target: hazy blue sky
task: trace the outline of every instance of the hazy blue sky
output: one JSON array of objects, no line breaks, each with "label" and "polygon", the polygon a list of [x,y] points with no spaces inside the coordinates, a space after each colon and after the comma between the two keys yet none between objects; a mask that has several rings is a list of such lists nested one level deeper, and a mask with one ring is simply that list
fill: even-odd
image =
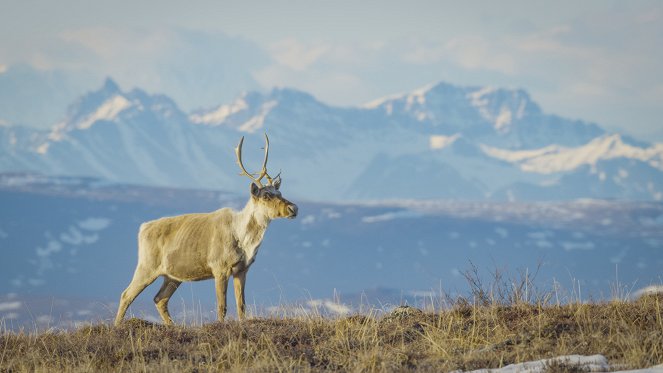
[{"label": "hazy blue sky", "polygon": [[329,104],[358,105],[384,95],[408,91],[432,82],[445,81],[461,85],[489,85],[526,88],[545,111],[595,122],[663,142],[663,1],[405,1],[235,1],[108,1],[72,0],[50,1],[0,1],[0,72],[9,73],[15,64],[28,64],[42,71],[58,70],[67,74],[94,77],[90,89],[100,85],[102,76],[112,75],[125,90],[135,86],[170,95],[186,110],[226,101],[244,90],[288,86],[308,91]]}]

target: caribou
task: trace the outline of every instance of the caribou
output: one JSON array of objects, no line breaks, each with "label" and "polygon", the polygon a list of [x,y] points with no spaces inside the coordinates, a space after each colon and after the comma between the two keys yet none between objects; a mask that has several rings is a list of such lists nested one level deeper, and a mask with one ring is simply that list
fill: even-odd
[{"label": "caribou", "polygon": [[[280,173],[273,179],[267,172],[269,149],[269,137],[265,134],[264,158],[261,171],[254,174],[248,172],[242,162],[243,136],[235,149],[236,159],[242,175],[251,179],[249,200],[240,212],[226,207],[207,213],[195,213],[163,218],[143,223],[140,227],[138,237],[138,262],[131,282],[121,296],[114,325],[121,323],[128,307],[141,292],[159,277],[163,277],[163,284],[154,298],[155,305],[165,324],[172,325],[173,321],[168,311],[168,301],[182,282],[214,279],[216,292],[218,321],[223,321],[226,314],[226,297],[229,278],[233,277],[235,297],[239,321],[245,318],[245,299],[244,292],[247,273],[255,259],[270,221],[277,218],[296,218],[299,207],[283,197],[280,191],[281,181]],[[262,184],[263,177],[267,179],[267,185]]]}]

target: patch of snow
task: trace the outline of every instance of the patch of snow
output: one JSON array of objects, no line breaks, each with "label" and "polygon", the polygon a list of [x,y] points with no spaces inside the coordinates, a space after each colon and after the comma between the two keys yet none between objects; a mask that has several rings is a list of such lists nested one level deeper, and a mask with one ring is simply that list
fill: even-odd
[{"label": "patch of snow", "polygon": [[485,96],[494,92],[497,90],[495,87],[489,86],[485,86],[487,87],[483,87],[476,91],[472,92],[467,95],[471,100],[473,105],[478,106],[482,106],[486,104],[487,103],[485,100],[484,96]]},{"label": "patch of snow", "polygon": [[307,225],[315,223],[315,221],[316,219],[314,215],[308,215],[304,217],[303,217],[300,223],[303,225]]},{"label": "patch of snow", "polygon": [[45,248],[38,247],[36,251],[38,256],[41,257],[47,257],[51,255],[53,253],[59,252],[62,248],[62,246],[60,242],[54,240],[50,240],[52,241],[49,241]]},{"label": "patch of snow", "polygon": [[263,128],[265,118],[273,108],[277,106],[278,102],[274,100],[263,103],[261,107],[259,114],[253,117],[239,126],[238,129],[240,131],[249,133],[253,133],[262,128]]},{"label": "patch of snow", "polygon": [[413,290],[409,292],[410,295],[414,297],[418,297],[431,298],[436,296],[436,293],[433,291]]},{"label": "patch of snow", "polygon": [[661,294],[663,294],[663,285],[652,285],[648,286],[638,290],[634,293],[634,297],[637,298],[648,295]]},{"label": "patch of snow", "polygon": [[544,240],[537,240],[536,242],[535,240],[535,245],[540,248],[551,248],[554,246],[550,241]]},{"label": "patch of snow", "polygon": [[9,302],[1,302],[0,305],[0,312],[17,310],[21,308],[22,304],[20,301],[13,301]]},{"label": "patch of snow", "polygon": [[221,105],[215,110],[201,114],[194,114],[189,117],[192,123],[199,124],[214,125],[218,125],[224,122],[228,117],[232,115],[248,108],[248,104],[246,102],[243,98],[240,98],[231,104],[227,105]]},{"label": "patch of snow", "polygon": [[400,218],[413,218],[421,216],[416,212],[406,210],[406,211],[391,212],[373,216],[362,217],[361,221],[364,223],[376,223],[381,222],[388,221]]},{"label": "patch of snow", "polygon": [[323,308],[327,311],[331,313],[336,315],[343,316],[349,314],[352,310],[350,307],[344,304],[340,303],[327,299],[315,299],[307,302],[308,306],[315,309],[318,308]]},{"label": "patch of snow", "polygon": [[589,241],[585,242],[561,242],[561,246],[563,247],[565,251],[580,250],[591,250],[595,248],[595,244],[592,242]]},{"label": "patch of snow", "polygon": [[[490,102],[485,96],[495,92],[498,89],[488,86],[467,94],[467,97],[470,101],[471,105],[478,109],[481,116],[486,120],[492,123],[495,129],[499,132],[507,132],[513,120],[513,114],[509,107],[505,106],[500,107],[499,112],[495,116],[488,107]],[[524,110],[525,102],[523,101],[520,105],[515,117],[522,117]]]},{"label": "patch of snow", "polygon": [[62,242],[74,245],[89,244],[96,242],[99,238],[98,234],[87,235],[83,235],[76,227],[70,227],[68,232],[63,233],[60,235],[60,239]]},{"label": "patch of snow", "polygon": [[384,105],[386,110],[388,114],[391,114],[392,106],[390,102],[396,100],[401,99],[407,95],[402,93],[400,94],[396,94],[383,97],[370,101],[360,106],[361,108],[370,109],[374,109]]},{"label": "patch of snow", "polygon": [[435,150],[439,150],[444,148],[452,144],[459,138],[460,134],[456,134],[452,136],[434,135],[429,136],[429,148]]},{"label": "patch of snow", "polygon": [[540,231],[536,232],[531,232],[527,234],[527,236],[533,239],[538,240],[542,240],[552,236],[551,232],[545,231]]},{"label": "patch of snow", "polygon": [[111,220],[107,218],[95,218],[91,217],[84,220],[77,222],[78,226],[83,229],[91,231],[99,231],[107,228],[111,224]]},{"label": "patch of snow", "polygon": [[309,316],[311,311],[303,307],[291,306],[270,306],[266,307],[266,311],[271,314],[276,315],[286,315],[290,317],[294,317]]},{"label": "patch of snow", "polygon": [[[624,143],[618,134],[600,136],[599,137],[582,146],[571,148],[564,147],[557,145],[550,145],[543,148],[531,150],[509,150],[496,148],[485,145],[480,146],[483,152],[488,156],[512,163],[519,164],[521,170],[527,172],[546,174],[569,171],[585,165],[595,166],[598,161],[619,158],[635,159],[646,162],[653,167],[663,171],[663,144],[656,144],[646,148],[642,148]],[[624,178],[628,176],[628,172],[622,169],[618,172],[620,177]],[[606,175],[598,174],[600,180],[605,180]]]},{"label": "patch of snow", "polygon": [[512,114],[510,110],[506,107],[502,107],[499,114],[495,119],[494,125],[496,129],[500,132],[505,132],[509,127],[512,121]]},{"label": "patch of snow", "polygon": [[39,154],[43,154],[42,155],[47,153],[49,148],[50,143],[43,143],[36,148],[36,152]]},{"label": "patch of snow", "polygon": [[36,318],[35,322],[42,324],[49,324],[53,322],[54,320],[54,318],[52,316],[48,315],[41,315],[37,317]]},{"label": "patch of snow", "polygon": [[589,356],[579,355],[566,355],[552,358],[507,365],[501,368],[495,369],[482,369],[470,371],[472,373],[542,373],[548,370],[551,365],[562,364],[579,368],[580,371],[593,372],[605,372],[610,371],[610,366],[607,359],[602,355],[593,355]]},{"label": "patch of snow", "polygon": [[350,313],[351,312],[351,308],[346,305],[343,304],[330,301],[325,301],[325,303],[324,304],[328,311],[338,315],[346,315]]},{"label": "patch of snow", "polygon": [[334,210],[329,208],[326,208],[322,210],[325,215],[328,219],[337,219],[343,216],[342,215],[342,214]]},{"label": "patch of snow", "polygon": [[76,125],[76,128],[81,129],[86,129],[92,126],[96,121],[103,120],[114,120],[119,113],[131,106],[131,102],[121,95],[115,95],[99,106],[95,112],[89,115],[83,120]]},{"label": "patch of snow", "polygon": [[426,95],[436,84],[428,84],[411,92],[405,93],[400,93],[386,96],[371,101],[361,106],[362,108],[369,109],[374,109],[384,105],[390,115],[391,112],[389,110],[393,101],[404,100],[406,103],[408,111],[416,103],[422,105],[426,103]]},{"label": "patch of snow", "polygon": [[663,373],[663,364],[659,364],[661,365],[654,366],[649,368],[632,370],[620,371],[614,371],[611,373]]}]

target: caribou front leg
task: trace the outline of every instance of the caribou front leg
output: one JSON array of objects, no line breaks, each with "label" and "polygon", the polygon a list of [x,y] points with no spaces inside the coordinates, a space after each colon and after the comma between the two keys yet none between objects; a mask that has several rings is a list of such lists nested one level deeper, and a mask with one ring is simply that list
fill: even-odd
[{"label": "caribou front leg", "polygon": [[239,321],[245,319],[245,305],[244,288],[246,277],[247,270],[244,271],[233,276],[234,286],[234,292],[236,301],[238,317]]},{"label": "caribou front leg", "polygon": [[229,276],[225,275],[219,275],[215,277],[215,282],[217,301],[217,317],[219,322],[223,322],[226,314],[226,296],[227,292],[228,280]]}]

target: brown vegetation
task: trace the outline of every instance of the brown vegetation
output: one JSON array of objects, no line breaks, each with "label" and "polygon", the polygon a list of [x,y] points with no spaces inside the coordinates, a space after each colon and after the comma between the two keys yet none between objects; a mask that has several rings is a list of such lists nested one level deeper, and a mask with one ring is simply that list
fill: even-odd
[{"label": "brown vegetation", "polygon": [[[250,371],[316,371],[327,370],[350,371],[397,371],[401,370],[444,371],[495,368],[513,363],[570,354],[604,354],[613,366],[624,368],[648,367],[663,362],[663,300],[651,295],[634,302],[618,301],[605,303],[553,305],[525,303],[476,305],[466,301],[459,301],[444,311],[428,313],[402,308],[385,316],[359,315],[335,319],[315,317],[253,319],[241,322],[232,321],[192,327],[158,325],[136,319],[127,320],[118,327],[103,325],[86,326],[73,331],[55,331],[40,333],[3,333],[0,337],[0,371],[146,371],[200,371],[217,370]],[[560,366],[550,368],[559,372]]]}]

